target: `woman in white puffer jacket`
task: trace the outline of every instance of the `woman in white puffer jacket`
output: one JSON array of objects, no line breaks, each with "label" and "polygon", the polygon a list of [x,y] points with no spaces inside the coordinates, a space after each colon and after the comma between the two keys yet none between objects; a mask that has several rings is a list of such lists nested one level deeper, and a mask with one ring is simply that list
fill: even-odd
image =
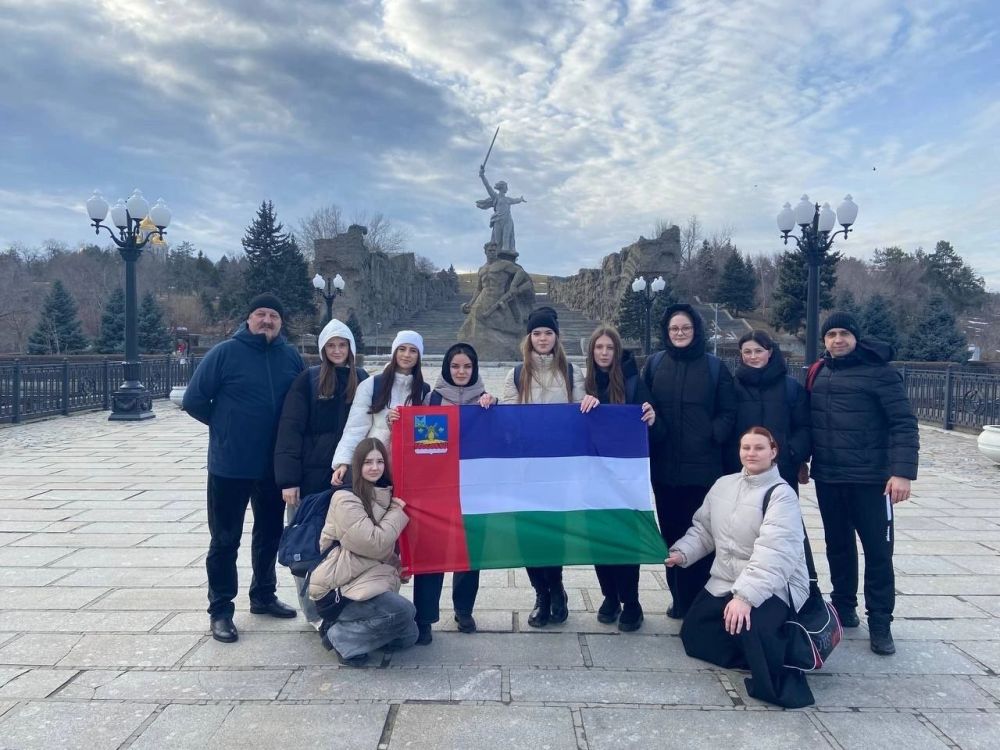
[{"label": "woman in white puffer jacket", "polygon": [[407,329],[397,333],[392,345],[393,356],[380,375],[366,379],[358,385],[343,434],[334,453],[332,464],[333,468],[332,485],[336,487],[342,485],[356,447],[366,436],[375,438],[389,446],[392,426],[399,417],[398,407],[405,405],[421,405],[431,388],[422,380],[421,361],[423,354],[423,340],[419,333]]},{"label": "woman in white puffer jacket", "polygon": [[[804,529],[797,495],[779,474],[776,462],[778,447],[771,433],[763,427],[752,427],[740,437],[740,459],[744,470],[718,478],[694,516],[690,530],[671,547],[666,565],[686,567],[715,552],[709,580],[690,606],[681,630],[681,639],[687,655],[727,668],[749,668],[752,676],[745,680],[749,696],[788,708],[799,708],[815,703],[803,672],[784,666],[787,647],[784,625],[792,612],[797,612],[809,596],[809,581],[805,558]],[[766,510],[763,503],[769,494]]]}]

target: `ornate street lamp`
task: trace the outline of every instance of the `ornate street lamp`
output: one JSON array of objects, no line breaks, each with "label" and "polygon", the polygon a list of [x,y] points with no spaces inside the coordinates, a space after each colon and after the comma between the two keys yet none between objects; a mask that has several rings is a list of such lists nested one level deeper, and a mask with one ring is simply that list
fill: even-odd
[{"label": "ornate street lamp", "polygon": [[329,322],[333,317],[332,308],[334,300],[338,294],[344,290],[346,283],[339,273],[331,279],[325,278],[318,273],[312,278],[312,283],[314,287],[324,300],[326,304],[326,322]]},{"label": "ornate street lamp", "polygon": [[124,381],[112,396],[112,410],[109,421],[136,421],[154,418],[151,396],[140,380],[141,364],[138,353],[136,263],[146,245],[156,238],[162,240],[172,215],[161,198],[151,208],[137,188],[126,201],[120,199],[115,206],[110,208],[111,218],[117,232],[104,223],[110,207],[97,190],[86,203],[88,213],[97,235],[102,227],[108,232],[125,262],[125,298],[126,304]]},{"label": "ornate street lamp", "polygon": [[654,295],[660,292],[666,287],[666,282],[660,275],[648,285],[644,277],[640,276],[633,281],[631,287],[633,291],[638,294],[645,292],[642,298],[645,318],[644,339],[644,352],[647,357],[650,353],[651,349],[651,311]]},{"label": "ornate street lamp", "polygon": [[[787,202],[777,217],[777,224],[785,245],[791,236],[806,256],[808,268],[805,365],[809,367],[818,357],[819,277],[820,267],[836,236],[841,233],[846,239],[857,216],[858,208],[849,193],[839,205],[835,215],[828,202],[821,205],[811,203],[807,195],[803,195],[794,209]],[[796,224],[800,227],[800,236],[790,234]],[[838,220],[844,229],[831,233]]]}]

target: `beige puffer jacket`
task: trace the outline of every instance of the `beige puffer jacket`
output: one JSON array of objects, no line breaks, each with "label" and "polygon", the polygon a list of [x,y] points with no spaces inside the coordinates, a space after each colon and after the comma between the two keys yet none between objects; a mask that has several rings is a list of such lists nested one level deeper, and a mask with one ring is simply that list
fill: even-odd
[{"label": "beige puffer jacket", "polygon": [[[540,355],[532,352],[533,366],[537,375],[530,383],[531,404],[568,404],[566,396],[565,372],[557,372],[554,366],[555,360],[554,354]],[[514,371],[513,367],[507,374],[500,403],[505,404],[518,404],[518,392],[514,382]],[[585,394],[584,382],[586,373],[578,367],[573,368],[573,403],[579,403]]]},{"label": "beige puffer jacket", "polygon": [[[796,612],[808,597],[808,575],[805,561],[803,524],[798,498],[788,484],[783,481],[776,466],[761,474],[750,476],[743,471],[718,478],[693,518],[692,525],[684,537],[671,546],[671,551],[680,551],[684,557],[683,567],[690,565],[714,551],[716,556],[706,588],[713,596],[737,595],[756,608],[774,594],[788,605],[788,590],[790,586]],[[772,494],[766,516],[762,516],[763,499],[768,488],[779,485]]]},{"label": "beige puffer jacket", "polygon": [[367,514],[360,498],[348,490],[334,492],[320,539],[320,549],[324,550],[337,539],[341,542],[311,574],[308,596],[317,601],[339,586],[343,595],[354,600],[367,600],[387,591],[398,592],[400,585],[400,562],[395,550],[396,541],[408,522],[401,500],[391,497],[391,488],[376,488],[373,508],[374,522]]}]

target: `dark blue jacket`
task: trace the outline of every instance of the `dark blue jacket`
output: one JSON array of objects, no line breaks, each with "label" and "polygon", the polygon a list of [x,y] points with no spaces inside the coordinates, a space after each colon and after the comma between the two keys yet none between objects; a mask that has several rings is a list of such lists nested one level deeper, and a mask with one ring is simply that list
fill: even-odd
[{"label": "dark blue jacket", "polygon": [[285,397],[294,379],[305,368],[300,355],[287,341],[283,334],[269,344],[264,334],[251,334],[245,324],[229,339],[213,347],[197,367],[185,391],[182,408],[196,419],[209,426],[208,470],[210,474],[230,478],[263,479],[273,477],[273,453],[278,422]]}]

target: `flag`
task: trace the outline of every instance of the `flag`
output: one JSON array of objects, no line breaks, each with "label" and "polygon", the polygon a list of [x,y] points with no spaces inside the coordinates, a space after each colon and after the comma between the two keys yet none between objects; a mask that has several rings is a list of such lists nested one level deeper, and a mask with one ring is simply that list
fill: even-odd
[{"label": "flag", "polygon": [[394,494],[404,500],[410,521],[399,542],[406,574],[550,565],[660,563],[667,554],[656,525],[651,495],[647,429],[638,406],[601,406],[584,415],[577,405],[495,406],[487,410],[477,406],[404,407],[392,433]]}]

